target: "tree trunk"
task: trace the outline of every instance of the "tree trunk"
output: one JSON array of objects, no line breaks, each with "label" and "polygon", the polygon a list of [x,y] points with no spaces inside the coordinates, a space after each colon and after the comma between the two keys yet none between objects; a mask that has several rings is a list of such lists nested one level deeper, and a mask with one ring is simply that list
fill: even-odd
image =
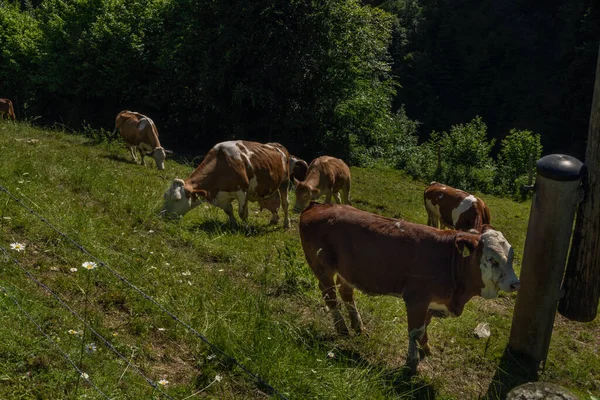
[{"label": "tree trunk", "polygon": [[565,296],[560,300],[558,309],[561,314],[570,319],[582,322],[592,321],[596,317],[600,295],[600,47],[599,53],[589,127],[585,163],[587,167],[587,175],[584,180],[585,197],[579,206],[569,259],[563,285]]}]

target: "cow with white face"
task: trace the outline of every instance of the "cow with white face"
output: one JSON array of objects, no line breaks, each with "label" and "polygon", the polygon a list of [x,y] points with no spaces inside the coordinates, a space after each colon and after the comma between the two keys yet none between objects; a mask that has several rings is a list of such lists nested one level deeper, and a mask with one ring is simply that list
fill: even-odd
[{"label": "cow with white face", "polygon": [[137,162],[136,150],[140,152],[141,162],[145,166],[145,155],[151,156],[155,161],[158,170],[164,170],[164,164],[167,154],[172,154],[172,152],[163,148],[160,143],[158,135],[158,131],[152,119],[140,113],[124,110],[119,113],[115,120],[115,128],[112,135],[118,130],[125,141],[130,151],[133,161]]},{"label": "cow with white face", "polygon": [[206,201],[224,210],[232,226],[237,226],[233,211],[232,201],[237,199],[239,207],[238,213],[241,219],[246,221],[248,217],[248,201],[255,201],[272,212],[271,224],[275,224],[280,220],[277,212],[280,204],[284,212],[284,228],[289,227],[287,188],[290,180],[289,153],[283,146],[277,143],[262,144],[255,142],[238,140],[219,143],[210,150],[200,165],[184,180],[176,178],[164,195],[165,204],[162,211],[170,215],[181,216],[200,204]]},{"label": "cow with white face", "polygon": [[340,312],[336,291],[339,292],[349,314],[351,327],[359,334],[365,330],[354,297],[354,288],[373,295],[391,295],[403,298],[406,304],[409,339],[407,365],[415,372],[419,360],[417,342],[428,354],[430,350],[428,343],[427,327],[433,317],[448,316],[457,317],[461,315],[467,302],[474,296],[481,296],[487,299],[496,297],[499,290],[513,292],[519,289],[520,283],[513,269],[513,251],[511,246],[500,232],[487,225],[482,226],[482,233],[451,230],[440,230],[432,227],[384,217],[344,205],[317,204],[313,202],[301,214],[299,228],[302,245],[308,264],[318,279],[323,298],[331,313],[334,325],[339,334],[348,334],[348,328]]}]

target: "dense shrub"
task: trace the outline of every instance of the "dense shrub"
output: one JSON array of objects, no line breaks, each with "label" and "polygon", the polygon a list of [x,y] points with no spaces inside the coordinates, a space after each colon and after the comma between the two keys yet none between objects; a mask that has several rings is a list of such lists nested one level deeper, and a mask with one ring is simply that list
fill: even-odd
[{"label": "dense shrub", "polygon": [[501,143],[501,149],[498,158],[498,166],[495,178],[496,187],[497,192],[518,195],[523,184],[528,183],[528,171],[535,171],[535,163],[541,156],[543,150],[539,133],[535,134],[527,130],[520,130],[512,129],[509,134]]},{"label": "dense shrub", "polygon": [[453,125],[449,132],[433,132],[427,147],[435,149],[436,155],[435,163],[436,167],[432,179],[466,190],[476,189],[490,192],[495,169],[495,164],[490,153],[495,141],[487,139],[487,127],[481,117],[477,116],[470,123]]},{"label": "dense shrub", "polygon": [[39,59],[39,43],[41,39],[41,33],[36,19],[28,12],[21,12],[17,5],[0,3],[0,97],[8,97],[13,101],[18,117],[23,118],[22,111],[26,105],[27,100],[33,96],[33,87],[29,84],[31,76],[37,73],[35,66]]}]

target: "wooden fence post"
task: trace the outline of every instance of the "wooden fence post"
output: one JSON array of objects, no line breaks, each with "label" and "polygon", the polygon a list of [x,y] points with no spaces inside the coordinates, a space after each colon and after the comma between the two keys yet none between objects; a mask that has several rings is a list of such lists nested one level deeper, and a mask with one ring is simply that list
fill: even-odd
[{"label": "wooden fence post", "polygon": [[561,286],[571,235],[576,208],[581,198],[581,175],[584,167],[581,161],[569,156],[556,154],[543,157],[537,162],[537,174],[520,275],[521,285],[517,295],[508,348],[513,353],[527,356],[528,361],[532,363],[529,367],[537,372],[541,363],[546,361],[558,301],[561,296]]},{"label": "wooden fence post", "polygon": [[596,317],[600,298],[600,136],[600,49],[599,49],[593,98],[589,127],[585,161],[587,168],[587,173],[584,179],[585,197],[579,208],[573,237],[573,241],[563,285],[566,294],[561,300],[558,307],[559,312],[569,319],[584,322],[592,321]]}]

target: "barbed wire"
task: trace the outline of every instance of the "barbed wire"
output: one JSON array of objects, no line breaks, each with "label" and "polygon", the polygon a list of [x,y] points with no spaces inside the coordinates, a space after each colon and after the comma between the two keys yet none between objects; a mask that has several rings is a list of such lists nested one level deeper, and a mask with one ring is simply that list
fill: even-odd
[{"label": "barbed wire", "polygon": [[172,312],[167,309],[142,290],[100,259],[92,254],[82,245],[60,230],[44,217],[28,206],[20,199],[14,195],[6,188],[0,184],[0,191],[4,192],[12,199],[61,236],[70,242],[82,252],[96,261],[98,265],[105,268],[118,279],[130,287],[147,300],[156,306],[163,312],[170,316],[173,320],[184,327],[211,348],[215,352],[219,354],[233,364],[237,366],[249,376],[253,378],[257,383],[269,392],[268,394],[275,394],[282,399],[287,400],[287,398],[258,375],[254,373],[219,347],[211,342],[203,335]]},{"label": "barbed wire", "polygon": [[78,372],[80,377],[82,377],[101,395],[106,399],[110,400],[110,397],[103,392],[90,380],[88,375],[77,366],[76,364],[69,356],[49,335],[45,333],[43,329],[27,311],[23,308],[15,297],[8,293],[8,291],[2,286],[0,286],[0,291],[2,291],[7,297],[11,299],[20,310],[20,311],[24,313],[31,323],[33,323],[37,328],[44,336],[61,354],[74,368]]},{"label": "barbed wire", "polygon": [[158,387],[154,381],[149,378],[137,367],[129,362],[126,357],[119,352],[112,344],[112,343],[91,327],[83,317],[82,317],[58,296],[55,292],[42,282],[40,281],[16,259],[10,255],[8,251],[4,247],[0,246],[0,250],[9,258],[32,280],[50,294],[73,315],[83,323],[85,327],[95,335],[99,339],[104,342],[105,345],[127,363],[128,366],[131,367],[154,388],[170,399],[172,399],[172,397]]}]

